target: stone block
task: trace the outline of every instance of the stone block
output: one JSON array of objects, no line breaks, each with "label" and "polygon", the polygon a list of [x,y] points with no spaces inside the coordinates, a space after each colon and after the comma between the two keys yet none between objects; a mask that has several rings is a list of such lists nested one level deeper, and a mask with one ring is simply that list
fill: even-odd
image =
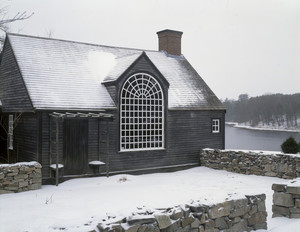
[{"label": "stone block", "polygon": [[192,228],[188,231],[191,232],[199,232],[199,228]]},{"label": "stone block", "polygon": [[186,217],[188,218],[183,218],[181,221],[182,227],[185,227],[191,224],[195,221],[195,218],[193,217]]},{"label": "stone block", "polygon": [[2,178],[3,180],[5,176],[4,173],[0,173],[0,181]]},{"label": "stone block", "polygon": [[1,189],[0,191],[0,195],[1,194],[14,193],[14,191],[5,190]]},{"label": "stone block", "polygon": [[293,179],[297,177],[296,173],[292,171],[285,173],[283,177],[283,178],[288,179]]},{"label": "stone block", "polygon": [[156,221],[154,216],[152,215],[135,215],[133,216],[129,216],[127,219],[127,223],[130,225],[134,225],[139,224],[137,225],[146,224],[150,224],[155,222]]},{"label": "stone block", "polygon": [[292,194],[292,197],[296,199],[300,199],[300,194]]},{"label": "stone block", "polygon": [[293,214],[300,214],[300,208],[292,207],[290,208],[289,209],[290,213]]},{"label": "stone block", "polygon": [[23,179],[23,180],[28,178],[28,175],[26,174],[19,174],[15,176],[14,175],[14,180]]},{"label": "stone block", "polygon": [[215,221],[215,227],[216,227],[221,230],[228,229],[228,226],[224,218],[225,217],[219,217],[221,218],[217,218]]},{"label": "stone block", "polygon": [[235,217],[233,220],[234,225],[235,224],[241,221],[241,218],[239,217]]},{"label": "stone block", "polygon": [[257,203],[258,212],[262,212],[267,210],[266,209],[265,201],[262,201]]},{"label": "stone block", "polygon": [[274,172],[267,172],[266,171],[265,176],[273,177],[276,177],[278,175]]},{"label": "stone block", "polygon": [[155,214],[154,217],[155,217],[158,224],[159,229],[164,229],[170,226],[172,223],[169,216],[162,214]]},{"label": "stone block", "polygon": [[3,189],[10,191],[14,191],[14,192],[18,191],[19,187],[14,185],[11,185],[6,187]]},{"label": "stone block", "polygon": [[28,186],[28,181],[21,181],[23,182],[19,182],[19,188],[22,188]]},{"label": "stone block", "polygon": [[193,216],[198,219],[199,219],[200,223],[200,224],[204,224],[207,219],[207,215],[204,213],[193,213]]},{"label": "stone block", "polygon": [[221,203],[214,206],[210,209],[208,213],[209,217],[209,218],[214,219],[224,216],[228,216],[230,213],[232,206],[232,201],[226,201],[228,202]]},{"label": "stone block", "polygon": [[190,225],[187,226],[182,228],[181,227],[175,232],[189,232],[191,229]]},{"label": "stone block", "polygon": [[234,207],[232,211],[229,216],[231,218],[233,218],[244,215],[245,214],[250,211],[250,207],[248,205],[248,200],[246,199],[240,199],[238,200],[234,200],[233,203]]},{"label": "stone block", "polygon": [[111,224],[110,227],[107,227],[106,230],[103,230],[103,232],[106,231],[104,232],[123,232],[123,229],[120,224]]},{"label": "stone block", "polygon": [[239,223],[235,224],[230,228],[227,230],[225,231],[230,232],[235,232],[248,231],[248,229],[247,222],[245,220],[241,220]]},{"label": "stone block", "polygon": [[264,167],[264,170],[267,174],[267,172],[271,172],[273,167],[274,166],[270,164],[266,164]]},{"label": "stone block", "polygon": [[265,222],[266,223],[261,223],[253,225],[254,230],[267,230],[267,223]]},{"label": "stone block", "polygon": [[178,209],[174,210],[172,213],[171,211],[170,218],[173,220],[177,220],[183,217],[184,215],[184,213],[182,209]]},{"label": "stone block", "polygon": [[7,173],[7,177],[13,177],[19,174],[16,172],[10,172],[12,173]]},{"label": "stone block", "polygon": [[205,232],[219,232],[219,230],[215,228],[210,228],[212,229],[205,229]]},{"label": "stone block", "polygon": [[205,223],[204,225],[205,229],[206,232],[208,229],[211,229],[215,227],[215,221],[210,219],[208,219]]},{"label": "stone block", "polygon": [[204,232],[205,231],[204,226],[200,225],[202,226],[199,226],[199,232]]},{"label": "stone block", "polygon": [[273,184],[272,186],[272,190],[276,191],[277,192],[286,192],[286,188],[287,186],[283,184]]},{"label": "stone block", "polygon": [[195,219],[194,222],[191,223],[191,227],[192,229],[195,228],[199,228],[200,224],[200,221],[197,219]]},{"label": "stone block", "polygon": [[296,207],[300,208],[300,199],[295,199],[295,207]]},{"label": "stone block", "polygon": [[251,215],[250,216],[248,219],[248,225],[251,226],[257,224],[266,222],[267,217],[267,213],[265,212],[258,212],[258,213]]},{"label": "stone block", "polygon": [[287,193],[296,194],[300,194],[300,187],[291,186],[287,186],[286,191]]},{"label": "stone block", "polygon": [[[152,223],[154,224],[149,224],[141,225],[138,230],[138,232],[160,232],[160,231],[158,227],[157,223]],[[174,232],[171,230],[169,231],[164,231],[167,232]]]},{"label": "stone block", "polygon": [[294,201],[292,195],[292,194],[277,192],[276,191],[273,195],[273,204],[280,206],[290,207],[294,206]]},{"label": "stone block", "polygon": [[300,218],[300,214],[292,213],[291,215],[290,213],[290,218]]},{"label": "stone block", "polygon": [[257,205],[253,205],[250,211],[249,212],[250,215],[254,214],[258,212],[258,206]]},{"label": "stone block", "polygon": [[25,173],[29,174],[36,170],[36,168],[34,167],[24,167],[24,169]]},{"label": "stone block", "polygon": [[285,207],[278,206],[276,205],[272,205],[272,209],[273,215],[280,215],[289,216],[290,213],[289,208]]}]

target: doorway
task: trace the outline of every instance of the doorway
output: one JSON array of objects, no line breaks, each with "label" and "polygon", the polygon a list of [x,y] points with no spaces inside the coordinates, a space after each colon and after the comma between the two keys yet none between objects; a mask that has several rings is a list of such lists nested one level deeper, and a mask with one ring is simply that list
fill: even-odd
[{"label": "doorway", "polygon": [[78,175],[87,173],[88,139],[88,119],[76,118],[68,118],[64,120],[64,133],[63,131],[64,138],[64,142],[63,147],[64,153],[63,157],[64,163],[64,175]]}]

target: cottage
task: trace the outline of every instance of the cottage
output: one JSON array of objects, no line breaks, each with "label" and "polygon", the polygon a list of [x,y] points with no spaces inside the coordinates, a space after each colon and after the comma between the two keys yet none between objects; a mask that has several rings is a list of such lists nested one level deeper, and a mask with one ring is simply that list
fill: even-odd
[{"label": "cottage", "polygon": [[54,178],[59,173],[60,177],[139,172],[152,172],[187,168],[199,165],[199,150],[206,147],[223,149],[224,145],[225,130],[224,126],[225,110],[223,105],[195,70],[181,53],[181,42],[182,32],[170,30],[157,31],[159,42],[159,51],[154,51],[115,47],[15,34],[7,34],[0,61],[0,89],[1,111],[12,123],[16,116],[20,118],[14,128],[10,130],[10,140],[8,144],[10,151],[17,161],[39,161],[42,165],[42,175],[45,182]]}]

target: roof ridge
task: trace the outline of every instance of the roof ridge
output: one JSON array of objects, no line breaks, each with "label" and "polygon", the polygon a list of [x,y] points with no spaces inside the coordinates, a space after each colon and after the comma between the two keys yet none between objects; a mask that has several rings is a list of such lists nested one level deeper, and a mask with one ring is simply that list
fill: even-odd
[{"label": "roof ridge", "polygon": [[161,51],[146,49],[131,48],[127,47],[115,46],[104,45],[92,43],[83,42],[79,41],[70,40],[53,38],[44,37],[31,35],[21,34],[17,33],[13,33],[7,32],[6,34],[9,36],[15,36],[32,38],[37,39],[49,40],[56,41],[72,43],[80,44],[85,45],[95,46],[100,47],[113,48],[131,50],[141,51],[152,52],[156,52],[160,53]]}]

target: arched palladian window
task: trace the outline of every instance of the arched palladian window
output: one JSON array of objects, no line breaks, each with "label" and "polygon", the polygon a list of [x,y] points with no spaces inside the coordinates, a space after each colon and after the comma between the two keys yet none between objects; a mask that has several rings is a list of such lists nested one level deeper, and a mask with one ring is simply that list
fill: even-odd
[{"label": "arched palladian window", "polygon": [[164,144],[164,100],[162,88],[156,79],[145,73],[137,73],[127,79],[122,88],[120,98],[120,151],[137,150],[146,150],[163,148]]}]

